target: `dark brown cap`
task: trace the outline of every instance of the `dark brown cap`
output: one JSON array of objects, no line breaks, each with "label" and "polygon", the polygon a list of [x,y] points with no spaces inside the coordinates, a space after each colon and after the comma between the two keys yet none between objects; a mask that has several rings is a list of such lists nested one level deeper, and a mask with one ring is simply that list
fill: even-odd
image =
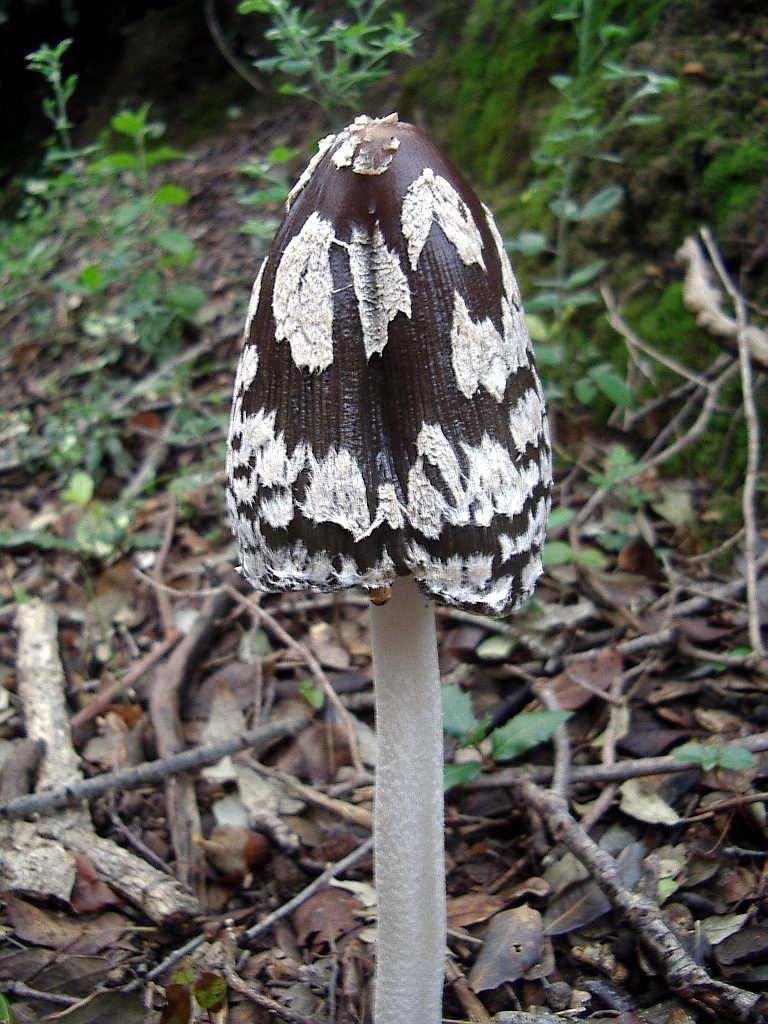
[{"label": "dark brown cap", "polygon": [[551,486],[551,457],[541,385],[537,376],[518,289],[494,220],[461,175],[420,130],[393,115],[376,120],[362,116],[340,134],[326,138],[289,196],[287,213],[254,286],[235,388],[228,452],[228,506],[245,576],[256,589],[272,591],[387,587],[397,575],[413,575],[429,595],[448,604],[503,615],[530,595],[538,575]]}]

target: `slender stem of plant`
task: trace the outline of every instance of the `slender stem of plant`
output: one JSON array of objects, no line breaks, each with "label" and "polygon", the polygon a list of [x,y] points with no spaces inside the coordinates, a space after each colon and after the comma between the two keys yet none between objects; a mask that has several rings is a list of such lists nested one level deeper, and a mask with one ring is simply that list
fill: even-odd
[{"label": "slender stem of plant", "polygon": [[378,907],[377,965],[374,1024],[440,1024],[442,1017],[442,993],[446,944],[442,721],[434,610],[411,577],[396,579],[389,602],[371,610],[378,751],[375,804],[375,878]]}]

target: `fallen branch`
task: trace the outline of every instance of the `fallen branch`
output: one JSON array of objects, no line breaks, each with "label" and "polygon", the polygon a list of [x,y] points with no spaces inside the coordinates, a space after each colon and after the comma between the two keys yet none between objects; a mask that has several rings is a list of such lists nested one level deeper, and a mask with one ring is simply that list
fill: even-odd
[{"label": "fallen branch", "polygon": [[[153,921],[165,925],[179,918],[193,915],[199,908],[195,896],[174,878],[170,878],[117,844],[98,836],[93,829],[86,807],[82,806],[33,825],[23,822],[1,824],[0,829],[5,849],[13,850],[15,878],[23,888],[23,865],[28,864],[32,871],[44,840],[53,840],[55,845],[45,847],[51,854],[58,850],[60,861],[72,860],[66,851],[72,850],[87,856],[101,878],[126,899],[136,905]],[[53,609],[37,599],[18,608],[18,692],[23,706],[27,738],[44,746],[37,783],[38,790],[65,779],[65,786],[75,786],[82,782],[78,758],[73,746],[65,697],[66,682],[58,649],[56,616]]]},{"label": "fallen branch", "polygon": [[190,772],[216,763],[226,756],[251,748],[256,754],[278,740],[296,734],[308,722],[305,717],[295,715],[277,722],[262,724],[252,730],[216,744],[192,748],[169,757],[143,763],[131,768],[102,774],[85,780],[81,779],[31,795],[19,797],[0,805],[0,819],[12,819],[63,808],[118,790],[125,791],[152,785],[184,772]]},{"label": "fallen branch", "polygon": [[[655,775],[672,774],[702,769],[697,765],[679,760],[672,755],[659,757],[620,761],[615,763],[572,767],[570,774],[571,784],[604,783],[622,782],[630,779]],[[531,766],[526,769],[508,768],[495,773],[483,775],[463,785],[465,789],[490,789],[502,787],[516,787],[524,776],[538,783],[548,783],[553,778],[553,768],[546,766]],[[741,748],[756,753],[768,751],[768,731],[741,738],[724,746]]]},{"label": "fallen branch", "polygon": [[[303,890],[290,900],[240,936],[238,942],[251,941],[268,932],[280,920],[292,912],[333,879],[358,863],[373,851],[373,840],[371,837],[345,857],[328,868]],[[206,941],[206,935],[202,932],[174,951],[145,975],[128,985],[123,991],[134,991],[145,982],[155,980],[165,974]]]},{"label": "fallen branch", "polygon": [[[738,322],[722,311],[723,294],[712,282],[704,253],[695,237],[689,237],[677,251],[676,260],[686,266],[684,285],[684,301],[687,308],[696,318],[697,323],[711,334],[723,340],[731,351],[737,351],[739,328]],[[768,332],[751,325],[744,333],[752,358],[768,369]]]},{"label": "fallen branch", "polygon": [[759,1024],[768,1010],[768,1001],[759,995],[713,979],[689,956],[663,918],[658,907],[645,896],[626,889],[621,881],[615,860],[589,837],[569,811],[567,802],[553,792],[544,790],[523,776],[518,783],[518,792],[527,807],[533,807],[545,822],[554,839],[562,844],[579,859],[614,907],[630,925],[663,972],[671,988],[681,997],[713,1011],[721,1019],[732,1020],[744,1024]]},{"label": "fallen branch", "polygon": [[[748,439],[747,467],[743,488],[742,504],[745,535],[745,550],[748,614],[750,644],[754,652],[762,657],[765,653],[761,629],[761,604],[758,590],[756,565],[759,546],[759,534],[756,518],[757,496],[757,480],[760,469],[761,432],[754,392],[751,362],[751,348],[745,303],[743,298],[734,286],[726,270],[711,233],[705,228],[701,233],[709,255],[721,280],[733,303],[737,316],[737,337],[742,389],[742,399]],[[766,349],[768,352],[768,335],[766,335]]]},{"label": "fallen branch", "polygon": [[[150,694],[150,715],[160,758],[166,760],[180,753],[185,745],[180,716],[181,693],[193,668],[207,648],[219,620],[229,611],[233,602],[231,594],[223,588],[203,605],[190,631],[178,645],[166,664],[158,667]],[[202,832],[193,779],[189,776],[174,773],[165,779],[165,793],[168,822],[179,878],[187,884],[202,868],[203,851],[196,839]]]}]

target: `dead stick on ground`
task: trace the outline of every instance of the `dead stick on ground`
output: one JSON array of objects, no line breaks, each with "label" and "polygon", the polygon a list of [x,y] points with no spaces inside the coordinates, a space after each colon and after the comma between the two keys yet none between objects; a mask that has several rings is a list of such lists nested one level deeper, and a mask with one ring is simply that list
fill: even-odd
[{"label": "dead stick on ground", "polygon": [[643,895],[631,892],[622,884],[614,859],[589,837],[569,811],[567,802],[553,792],[544,790],[524,777],[518,784],[518,792],[527,806],[532,806],[542,817],[555,840],[562,843],[589,871],[592,878],[607,896],[614,908],[622,913],[664,972],[670,986],[679,996],[713,1010],[720,1019],[731,1020],[744,1024],[755,1024],[764,1019],[763,1013],[768,1007],[761,996],[712,979],[687,953],[662,917],[658,907]]},{"label": "dead stick on ground", "polygon": [[70,723],[72,731],[76,733],[86,725],[105,711],[115,699],[135,685],[141,678],[147,672],[178,643],[181,636],[177,635],[167,637],[160,641],[142,658],[129,668],[121,678],[111,683],[97,694],[94,700],[79,711],[73,716]]},{"label": "dead stick on ground", "polygon": [[[166,519],[160,548],[157,554],[151,573],[153,579],[158,583],[162,584],[165,564],[171,549],[176,522],[176,507],[172,494],[169,499]],[[171,637],[177,634],[170,598],[164,588],[160,587],[155,590],[159,613],[165,637]]]},{"label": "dead stick on ground", "polygon": [[[622,782],[628,779],[654,775],[688,772],[699,767],[670,756],[620,761],[614,764],[606,764],[582,766],[573,766],[571,770],[571,784],[615,782]],[[525,769],[507,769],[491,774],[481,776],[465,785],[466,789],[488,789],[517,786],[523,776],[540,783],[550,782],[553,774],[552,768],[542,766]],[[768,751],[768,731],[746,737],[725,745],[731,747],[741,747],[756,753]]]},{"label": "dead stick on ground", "polygon": [[92,799],[112,791],[124,791],[149,786],[183,772],[190,772],[216,763],[224,757],[250,748],[257,752],[280,739],[295,734],[306,724],[308,718],[296,715],[277,722],[261,724],[255,729],[216,744],[190,748],[170,757],[143,763],[129,769],[107,773],[42,791],[33,795],[19,797],[0,805],[0,818],[11,819],[58,809]]},{"label": "dead stick on ground", "polygon": [[[17,616],[19,628],[18,657],[19,695],[22,701],[28,739],[43,742],[44,750],[37,782],[38,789],[66,780],[73,786],[82,781],[77,754],[73,747],[65,697],[66,680],[58,649],[57,622],[54,610],[37,599],[18,608]],[[180,916],[190,916],[199,910],[195,897],[174,879],[166,876],[117,844],[98,836],[93,829],[87,809],[82,806],[36,823],[34,829],[38,836],[53,840],[60,846],[62,858],[69,851],[87,855],[100,876],[125,898],[139,907],[151,919],[161,924]],[[2,825],[3,831],[15,831],[19,841],[26,835],[31,840],[30,831],[9,822]]]},{"label": "dead stick on ground", "polygon": [[761,630],[761,611],[756,568],[759,539],[756,515],[757,480],[760,468],[760,425],[754,393],[750,347],[747,335],[747,316],[744,300],[733,284],[726,270],[718,249],[710,232],[704,227],[701,234],[713,265],[735,308],[737,319],[737,338],[741,376],[743,406],[748,438],[747,468],[744,482],[742,503],[745,534],[745,552],[750,645],[755,653],[761,656],[765,654]]},{"label": "dead stick on ground", "polygon": [[[232,594],[223,588],[217,594],[206,601],[190,631],[178,645],[166,663],[158,666],[150,695],[150,715],[160,758],[166,759],[179,754],[185,745],[180,715],[180,704],[182,692],[195,666],[207,649],[215,630],[217,621],[224,617],[232,606]],[[165,792],[168,822],[176,861],[176,871],[181,880],[188,883],[202,868],[203,850],[196,841],[201,831],[200,819],[193,780],[188,775],[172,775],[165,780]]]},{"label": "dead stick on ground", "polygon": [[358,771],[364,771],[351,716],[340,700],[322,667],[308,648],[289,634],[271,614],[251,599],[242,595],[228,584],[225,588],[232,598],[260,620],[261,624],[281,642],[296,653],[306,665],[312,675],[322,688],[327,698],[339,715],[346,732],[353,767]]},{"label": "dead stick on ground", "polygon": [[[270,931],[278,921],[292,912],[333,879],[358,863],[373,851],[373,840],[371,837],[345,857],[329,867],[309,885],[294,897],[239,937],[239,942],[251,941]],[[208,937],[202,932],[177,949],[147,973],[142,980],[136,980],[122,990],[127,992],[134,991],[145,981],[153,981],[160,977],[200,946]]]}]

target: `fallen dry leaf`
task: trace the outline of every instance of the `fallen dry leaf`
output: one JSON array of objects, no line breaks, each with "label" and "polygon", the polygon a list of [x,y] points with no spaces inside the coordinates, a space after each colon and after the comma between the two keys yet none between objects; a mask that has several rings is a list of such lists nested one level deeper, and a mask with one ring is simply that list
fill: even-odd
[{"label": "fallen dry leaf", "polygon": [[358,916],[363,909],[361,903],[352,893],[337,887],[328,887],[313,895],[294,913],[292,918],[300,947],[306,947],[311,945],[316,951],[358,927],[360,923]]},{"label": "fallen dry leaf", "polygon": [[448,925],[453,928],[464,927],[486,921],[501,910],[506,902],[503,898],[483,893],[470,893],[465,895],[447,899],[447,909]]},{"label": "fallen dry leaf", "polygon": [[541,914],[527,905],[497,914],[491,921],[487,929],[481,950],[468,976],[468,982],[473,991],[478,992],[494,989],[505,983],[511,983],[525,976],[529,970],[536,967],[543,955],[546,943]]},{"label": "fallen dry leaf", "polygon": [[67,915],[45,911],[10,894],[6,899],[6,913],[17,937],[32,944],[54,949],[66,948],[68,953],[95,954],[116,945],[126,930],[132,926],[129,920],[111,911],[86,922],[77,920]]},{"label": "fallen dry leaf", "polygon": [[610,647],[601,650],[587,661],[577,663],[551,680],[541,680],[534,684],[533,691],[539,695],[544,688],[552,691],[559,708],[566,711],[577,710],[587,704],[594,696],[607,692],[615,679],[623,670],[623,660],[619,652]]},{"label": "fallen dry leaf", "polygon": [[78,913],[94,913],[110,907],[117,907],[122,906],[122,900],[100,879],[92,862],[85,856],[73,851],[71,853],[76,862],[77,872],[70,900],[73,907]]}]

